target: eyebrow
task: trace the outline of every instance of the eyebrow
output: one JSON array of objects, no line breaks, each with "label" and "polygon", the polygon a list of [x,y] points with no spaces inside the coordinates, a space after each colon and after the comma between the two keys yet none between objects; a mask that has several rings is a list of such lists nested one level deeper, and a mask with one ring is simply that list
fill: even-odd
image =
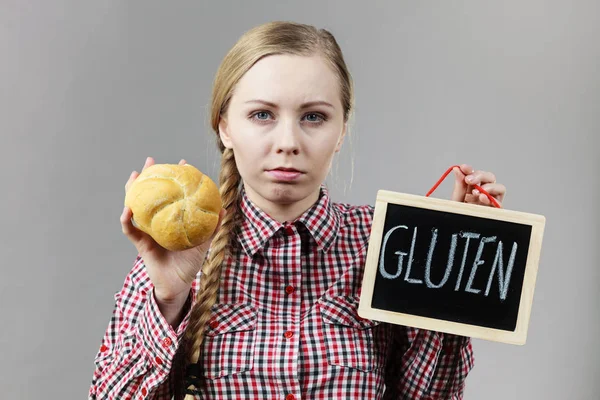
[{"label": "eyebrow", "polygon": [[[312,102],[303,103],[300,107],[300,109],[304,109],[319,105],[326,106],[331,108],[335,108],[333,105],[325,101],[310,101]],[[276,104],[265,100],[257,99],[253,99],[255,100],[251,100],[244,102],[247,103],[256,103],[261,104],[277,109],[278,107]]]}]

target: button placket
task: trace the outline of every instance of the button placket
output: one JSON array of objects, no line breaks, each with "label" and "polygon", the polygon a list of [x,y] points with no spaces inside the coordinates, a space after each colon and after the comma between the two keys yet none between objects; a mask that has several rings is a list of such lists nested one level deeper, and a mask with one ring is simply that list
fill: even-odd
[{"label": "button placket", "polygon": [[[287,224],[280,230],[281,238],[278,253],[273,254],[275,261],[274,266],[280,278],[279,283],[279,288],[281,295],[277,297],[278,305],[281,310],[286,310],[287,319],[281,321],[279,334],[283,345],[281,356],[290,360],[298,359],[298,355],[301,339],[298,335],[300,331],[301,297],[297,291],[300,287],[302,279],[302,261],[301,254],[302,241],[301,236],[293,224]],[[286,369],[285,378],[288,382],[281,393],[282,399],[291,400],[296,399],[295,393],[300,391],[299,384],[298,366],[294,363],[291,368]]]}]

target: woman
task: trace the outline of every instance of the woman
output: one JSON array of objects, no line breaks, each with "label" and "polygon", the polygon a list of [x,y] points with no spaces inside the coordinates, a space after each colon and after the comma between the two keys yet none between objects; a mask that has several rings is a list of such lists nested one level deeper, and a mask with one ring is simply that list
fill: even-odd
[{"label": "woman", "polygon": [[[223,206],[218,227],[210,241],[182,252],[168,252],[131,224],[131,209],[125,208],[120,218],[123,231],[140,252],[117,298],[114,312],[98,355],[89,398],[180,398],[293,399],[308,398],[462,399],[465,379],[473,364],[471,339],[359,318],[357,308],[374,207],[333,203],[323,182],[330,169],[333,155],[341,149],[353,107],[353,85],[340,49],[331,33],[297,23],[275,22],[259,26],[244,34],[222,61],[214,83],[212,102],[212,123],[222,155],[220,183]],[[488,198],[471,190],[477,183],[501,202],[506,189],[489,173],[463,165],[455,170],[453,200],[490,205]],[[139,174],[134,171],[126,184],[126,189]],[[155,162],[148,157],[144,169]]]}]

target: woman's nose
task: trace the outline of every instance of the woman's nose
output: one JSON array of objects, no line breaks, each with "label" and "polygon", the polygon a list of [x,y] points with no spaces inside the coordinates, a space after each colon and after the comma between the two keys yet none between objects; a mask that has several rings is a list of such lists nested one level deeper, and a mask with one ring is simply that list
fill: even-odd
[{"label": "woman's nose", "polygon": [[300,148],[299,143],[299,139],[300,129],[295,122],[291,121],[285,121],[280,124],[280,128],[276,134],[276,149],[278,154],[279,153],[298,154]]}]

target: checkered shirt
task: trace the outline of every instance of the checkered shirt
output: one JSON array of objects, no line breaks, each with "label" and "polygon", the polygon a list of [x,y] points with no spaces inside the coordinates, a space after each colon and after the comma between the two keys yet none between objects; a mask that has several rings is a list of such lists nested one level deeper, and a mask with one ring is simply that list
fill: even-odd
[{"label": "checkered shirt", "polygon": [[[357,312],[367,248],[374,210],[372,206],[355,206],[331,201],[326,187],[322,184],[318,201],[293,222],[278,223],[251,202],[243,190],[240,203],[243,218],[231,256],[225,259],[218,296],[201,350],[202,382],[196,395],[196,399],[453,399],[462,399],[465,380],[474,363],[471,340],[465,337],[418,329],[361,318]],[[116,294],[113,314],[95,359],[95,367],[88,399],[170,399],[173,392],[171,370],[172,361],[189,320],[189,311],[202,274],[193,283],[186,316],[176,329],[169,325],[159,311],[143,259],[138,255],[120,291]]]}]

